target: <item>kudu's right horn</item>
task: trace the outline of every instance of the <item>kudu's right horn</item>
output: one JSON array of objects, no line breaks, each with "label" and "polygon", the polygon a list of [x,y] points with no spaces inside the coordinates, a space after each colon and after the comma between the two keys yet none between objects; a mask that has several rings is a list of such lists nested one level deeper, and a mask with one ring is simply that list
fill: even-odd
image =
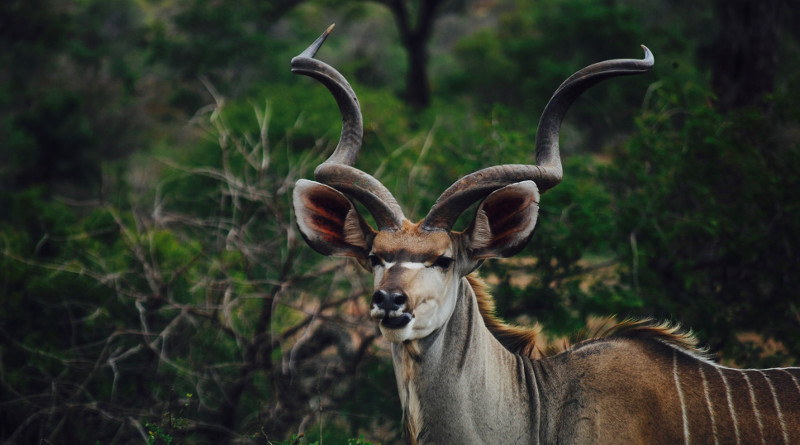
[{"label": "kudu's right horn", "polygon": [[329,186],[362,203],[372,215],[380,230],[399,230],[405,218],[399,205],[389,190],[374,177],[358,169],[353,167],[361,147],[363,134],[363,121],[358,100],[352,88],[345,78],[335,69],[329,65],[313,58],[335,26],[331,25],[322,35],[305,50],[291,61],[292,72],[312,77],[324,84],[330,91],[338,104],[342,117],[342,131],[339,143],[331,156],[315,169],[315,180]]}]

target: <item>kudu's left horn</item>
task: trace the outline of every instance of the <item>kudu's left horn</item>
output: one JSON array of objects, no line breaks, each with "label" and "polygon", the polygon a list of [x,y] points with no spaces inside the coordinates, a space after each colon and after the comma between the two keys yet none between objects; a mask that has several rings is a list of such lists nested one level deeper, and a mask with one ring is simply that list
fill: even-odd
[{"label": "kudu's left horn", "polygon": [[510,184],[527,180],[533,180],[541,193],[558,184],[562,178],[562,167],[560,159],[558,138],[561,123],[567,111],[574,101],[586,90],[602,80],[613,77],[648,72],[654,66],[654,56],[643,44],[644,59],[617,59],[600,62],[586,67],[575,73],[562,83],[553,95],[544,110],[539,122],[535,144],[536,158],[536,165],[513,164],[488,167],[463,177],[450,186],[438,199],[422,223],[422,228],[428,231],[451,230],[457,219],[469,206],[487,196],[492,192]]}]

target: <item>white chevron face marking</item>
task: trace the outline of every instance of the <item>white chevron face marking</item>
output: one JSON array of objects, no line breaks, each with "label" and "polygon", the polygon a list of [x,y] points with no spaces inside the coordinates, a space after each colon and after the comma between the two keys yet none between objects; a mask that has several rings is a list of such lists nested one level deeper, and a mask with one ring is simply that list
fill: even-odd
[{"label": "white chevron face marking", "polygon": [[677,358],[677,351],[673,351],[673,375],[681,406],[682,414],[684,436],[686,445],[689,445],[690,441],[690,437],[689,433],[686,407],[683,393],[681,389],[679,377],[678,373]]},{"label": "white chevron face marking", "polygon": [[398,266],[402,268],[411,269],[422,269],[426,267],[425,263],[415,262],[386,262],[385,266],[387,270],[395,266]]}]

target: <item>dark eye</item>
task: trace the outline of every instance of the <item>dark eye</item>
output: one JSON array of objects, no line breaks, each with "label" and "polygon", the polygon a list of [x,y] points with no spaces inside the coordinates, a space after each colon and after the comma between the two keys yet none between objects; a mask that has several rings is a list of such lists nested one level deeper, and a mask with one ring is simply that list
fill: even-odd
[{"label": "dark eye", "polygon": [[442,256],[441,255],[433,264],[433,266],[436,267],[440,268],[444,270],[448,269],[452,264],[453,263],[453,259],[448,257]]},{"label": "dark eye", "polygon": [[369,254],[368,259],[372,267],[376,267],[382,264],[382,260],[378,256],[374,254]]}]

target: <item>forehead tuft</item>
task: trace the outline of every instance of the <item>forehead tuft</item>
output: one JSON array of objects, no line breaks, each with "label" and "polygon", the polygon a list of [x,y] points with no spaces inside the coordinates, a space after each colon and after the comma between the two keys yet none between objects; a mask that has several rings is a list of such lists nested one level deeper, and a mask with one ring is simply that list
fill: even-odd
[{"label": "forehead tuft", "polygon": [[387,231],[378,232],[373,242],[373,251],[380,255],[399,255],[420,261],[438,257],[447,253],[452,253],[452,242],[449,233],[444,231],[430,232],[421,231],[418,225],[405,225],[401,230],[393,232]]}]

